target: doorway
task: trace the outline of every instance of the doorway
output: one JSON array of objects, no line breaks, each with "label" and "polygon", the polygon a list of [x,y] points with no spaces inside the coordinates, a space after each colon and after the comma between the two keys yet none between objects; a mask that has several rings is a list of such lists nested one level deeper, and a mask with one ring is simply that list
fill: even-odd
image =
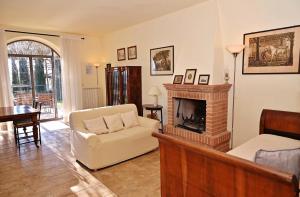
[{"label": "doorway", "polygon": [[8,63],[12,89],[14,100],[14,105],[31,105],[34,100],[42,103],[41,120],[51,120],[61,118],[63,114],[62,109],[62,92],[61,69],[60,57],[56,51],[50,47],[40,42],[31,40],[19,40],[10,43],[7,45],[8,49]]}]

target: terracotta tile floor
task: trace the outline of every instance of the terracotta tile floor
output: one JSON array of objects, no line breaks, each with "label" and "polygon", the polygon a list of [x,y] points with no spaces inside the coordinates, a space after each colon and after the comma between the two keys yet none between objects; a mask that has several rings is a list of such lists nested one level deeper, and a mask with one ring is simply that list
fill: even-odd
[{"label": "terracotta tile floor", "polygon": [[16,148],[12,132],[4,131],[0,131],[0,196],[97,196],[103,196],[107,197],[116,196],[135,196],[140,197],[147,196],[151,197],[160,196],[159,163],[159,152],[155,151],[139,157],[108,168],[97,171],[90,171],[76,162],[74,157],[70,154],[69,133],[69,128],[60,122],[55,121],[42,124],[42,146],[38,149],[32,144],[22,145],[20,151]]}]

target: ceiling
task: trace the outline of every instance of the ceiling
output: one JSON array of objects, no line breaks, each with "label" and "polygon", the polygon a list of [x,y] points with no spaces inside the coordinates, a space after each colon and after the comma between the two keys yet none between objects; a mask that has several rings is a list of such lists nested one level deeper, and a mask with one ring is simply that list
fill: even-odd
[{"label": "ceiling", "polygon": [[102,35],[109,32],[120,29],[149,20],[199,3],[206,0],[37,0],[0,0],[1,4],[0,9],[0,24],[5,25],[34,29],[84,34],[89,35]]}]

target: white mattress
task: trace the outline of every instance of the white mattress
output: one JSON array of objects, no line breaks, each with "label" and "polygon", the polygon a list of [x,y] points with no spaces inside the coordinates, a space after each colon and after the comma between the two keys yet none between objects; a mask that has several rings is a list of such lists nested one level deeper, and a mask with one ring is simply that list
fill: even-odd
[{"label": "white mattress", "polygon": [[290,138],[273,135],[267,134],[263,134],[255,137],[243,144],[235,148],[228,152],[227,153],[247,160],[254,161],[255,155],[257,151],[261,149],[268,150],[278,150],[289,149],[300,148],[300,140],[295,140]]}]

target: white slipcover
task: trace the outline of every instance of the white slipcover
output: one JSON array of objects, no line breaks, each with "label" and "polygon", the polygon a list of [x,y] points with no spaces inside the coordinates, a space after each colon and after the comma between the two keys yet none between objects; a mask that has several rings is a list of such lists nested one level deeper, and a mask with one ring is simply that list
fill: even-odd
[{"label": "white slipcover", "polygon": [[70,114],[71,139],[71,150],[76,159],[86,166],[90,169],[97,169],[112,165],[146,153],[157,148],[158,146],[158,142],[156,138],[152,137],[152,132],[158,131],[159,125],[159,121],[138,116],[139,125],[131,128],[121,130],[113,133],[98,135],[92,133],[88,133],[84,126],[83,120],[96,118],[96,117],[133,111],[137,114],[137,107],[133,104],[124,104],[126,105],[111,106],[85,110],[75,111]]}]

